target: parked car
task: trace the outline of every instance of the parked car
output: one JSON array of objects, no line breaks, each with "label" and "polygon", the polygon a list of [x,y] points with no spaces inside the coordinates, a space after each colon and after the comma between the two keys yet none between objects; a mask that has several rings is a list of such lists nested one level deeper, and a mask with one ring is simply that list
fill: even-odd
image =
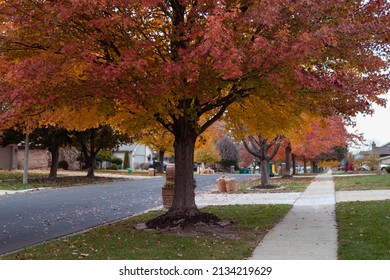
[{"label": "parked car", "polygon": [[386,168],[390,166],[389,164],[380,164],[380,170],[386,170]]},{"label": "parked car", "polygon": [[[149,164],[149,168],[158,168],[160,165],[161,167],[161,165],[160,161],[150,161]],[[167,163],[165,162],[163,162],[163,170],[166,171]]]},{"label": "parked car", "polygon": [[371,171],[371,168],[367,165],[363,165],[361,166],[360,166],[358,170],[361,171]]}]

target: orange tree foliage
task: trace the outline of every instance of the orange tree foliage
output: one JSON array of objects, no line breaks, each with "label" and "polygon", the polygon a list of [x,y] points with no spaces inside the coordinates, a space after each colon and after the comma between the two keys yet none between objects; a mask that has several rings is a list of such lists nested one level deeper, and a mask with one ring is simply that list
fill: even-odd
[{"label": "orange tree foliage", "polygon": [[310,118],[305,120],[307,123],[301,126],[301,129],[295,131],[295,132],[290,138],[292,149],[292,153],[297,156],[303,158],[310,160],[315,160],[322,154],[328,153],[330,151],[335,147],[345,147],[349,138],[349,135],[346,130],[343,120],[339,117],[331,117],[324,119],[316,119]]},{"label": "orange tree foliage", "polygon": [[253,171],[255,172],[256,163],[255,161],[255,157],[251,154],[248,151],[243,144],[240,144],[238,148],[239,152],[239,167],[242,168],[251,168],[255,169]]},{"label": "orange tree foliage", "polygon": [[216,147],[216,142],[222,137],[224,133],[226,124],[221,121],[217,121],[213,124],[199,136],[195,146],[195,161],[205,163],[206,165],[222,161],[221,160],[221,155]]},{"label": "orange tree foliage", "polygon": [[55,110],[66,105],[78,109],[97,104],[108,117],[123,106],[130,117],[142,116],[142,124],[147,125],[157,121],[173,134],[176,159],[175,196],[170,214],[198,214],[194,196],[195,183],[192,172],[194,148],[198,136],[223,115],[227,108],[234,102],[240,103],[252,95],[269,101],[287,98],[292,102],[321,115],[332,114],[353,115],[359,111],[369,111],[371,102],[383,103],[379,95],[387,91],[389,85],[388,76],[382,71],[388,67],[389,5],[387,0],[369,1],[331,0],[327,1],[285,0],[257,1],[229,0],[222,1],[202,0],[97,0],[93,1],[81,0],[42,1],[32,0],[9,0],[0,2],[0,48],[2,65],[0,85],[2,121],[17,115],[36,114],[46,110]]},{"label": "orange tree foliage", "polygon": [[[244,146],[251,155],[255,157],[260,164],[260,168],[262,176],[261,187],[266,187],[270,186],[268,178],[270,174],[269,170],[269,163],[278,153],[281,154],[280,147],[286,150],[287,144],[284,136],[296,130],[302,120],[302,112],[309,111],[309,109],[300,105],[299,103],[294,103],[288,96],[284,98],[269,100],[265,100],[257,96],[252,96],[247,98],[244,102],[232,104],[226,115],[226,120],[234,129],[234,134],[237,139],[241,140]],[[286,170],[290,170],[290,165],[286,165]],[[284,175],[290,175],[289,173]]]},{"label": "orange tree foliage", "polygon": [[207,165],[222,161],[221,160],[221,156],[219,152],[213,143],[207,143],[207,144],[195,150],[195,161],[205,163],[207,167]]}]

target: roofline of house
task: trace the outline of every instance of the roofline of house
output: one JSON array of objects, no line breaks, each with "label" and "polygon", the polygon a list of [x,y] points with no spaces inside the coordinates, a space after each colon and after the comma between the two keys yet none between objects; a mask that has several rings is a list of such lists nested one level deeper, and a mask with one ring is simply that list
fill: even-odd
[{"label": "roofline of house", "polygon": [[384,147],[388,145],[390,145],[390,142],[387,143],[379,147]]}]

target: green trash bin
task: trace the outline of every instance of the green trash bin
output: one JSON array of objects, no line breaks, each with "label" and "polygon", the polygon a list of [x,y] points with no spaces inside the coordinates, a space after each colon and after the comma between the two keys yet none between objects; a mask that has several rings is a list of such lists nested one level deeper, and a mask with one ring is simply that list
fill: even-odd
[{"label": "green trash bin", "polygon": [[249,174],[249,169],[247,168],[241,168],[240,170],[240,174]]},{"label": "green trash bin", "polygon": [[269,167],[269,175],[270,177],[274,177],[275,175],[274,170],[275,172],[275,162],[269,162],[268,169]]},{"label": "green trash bin", "polygon": [[133,171],[130,167],[129,169],[128,167],[127,172],[129,175],[132,174],[132,170]]}]

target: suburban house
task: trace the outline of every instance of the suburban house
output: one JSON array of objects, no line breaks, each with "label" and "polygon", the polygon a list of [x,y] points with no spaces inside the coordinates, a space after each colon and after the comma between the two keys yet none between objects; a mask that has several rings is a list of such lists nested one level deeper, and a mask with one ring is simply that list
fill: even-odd
[{"label": "suburban house", "polygon": [[117,157],[123,160],[124,160],[125,152],[129,152],[130,167],[134,170],[135,169],[140,169],[142,163],[143,164],[148,163],[152,160],[153,156],[153,151],[148,146],[140,144],[135,143],[131,145],[123,145],[119,146],[117,150],[113,152],[113,156]]},{"label": "suburban house", "polygon": [[362,157],[367,157],[373,154],[374,154],[378,155],[381,162],[381,164],[390,164],[390,142],[382,146],[377,146],[374,141],[372,144],[372,149],[368,151],[362,151],[358,154]]},{"label": "suburban house", "polygon": [[390,165],[390,155],[385,157],[379,158],[381,159],[381,163],[386,165]]},{"label": "suburban house", "polygon": [[[5,170],[9,170],[24,169],[24,146],[20,145],[13,145],[15,144],[4,147],[0,147],[0,169]],[[50,152],[46,149],[36,149],[29,149],[29,169],[35,169],[46,168],[50,167],[51,161],[51,156]],[[59,161],[63,160],[68,161],[69,169],[74,170],[80,169],[80,162],[77,161],[77,157],[79,153],[75,148],[60,148]]]},{"label": "suburban house", "polygon": [[[147,146],[137,143],[130,145],[121,145],[113,154],[113,156],[120,158],[124,160],[125,151],[129,151],[130,167],[133,169],[139,169],[143,163],[147,167],[153,156],[153,151]],[[7,170],[23,169],[24,165],[24,147],[20,145],[9,145],[5,147],[0,147],[0,169]],[[45,149],[29,149],[29,169],[37,169],[50,167],[51,161],[51,154]],[[64,160],[68,162],[69,168],[71,170],[80,170],[80,163],[77,159],[79,152],[76,148],[60,148],[60,152],[59,161]]]},{"label": "suburban house", "polygon": [[16,145],[9,145],[5,147],[0,147],[0,169],[7,170],[12,170],[17,169],[18,165],[18,146]]}]

